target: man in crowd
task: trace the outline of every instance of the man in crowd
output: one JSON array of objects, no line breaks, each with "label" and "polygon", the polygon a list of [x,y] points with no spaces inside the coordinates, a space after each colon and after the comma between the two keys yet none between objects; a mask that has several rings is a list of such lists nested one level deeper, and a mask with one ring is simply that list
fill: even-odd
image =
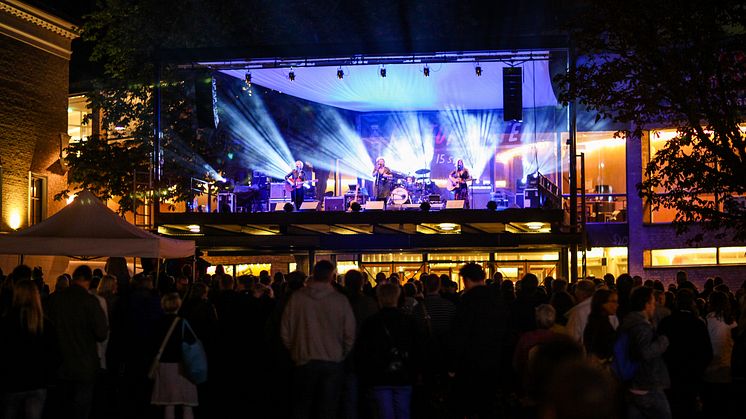
[{"label": "man in crowd", "polygon": [[292,417],[296,419],[312,417],[326,418],[335,416],[343,375],[342,362],[353,347],[356,330],[354,314],[346,297],[333,288],[332,282],[336,275],[336,267],[330,261],[320,261],[314,266],[313,274],[306,287],[293,293],[283,313],[281,323],[281,337],[284,344],[288,349],[295,366],[293,381],[293,393],[295,397]]},{"label": "man in crowd", "polygon": [[71,286],[50,301],[49,316],[54,323],[58,338],[62,362],[59,372],[59,388],[61,389],[65,412],[63,416],[78,419],[88,418],[92,404],[94,385],[100,364],[96,342],[102,342],[107,338],[108,328],[105,314],[96,297],[88,292],[93,275],[90,267],[85,265],[77,267],[73,274]]},{"label": "man in crowd", "polygon": [[630,417],[644,417],[666,419],[671,419],[671,411],[664,390],[670,387],[670,381],[668,371],[662,356],[670,344],[667,337],[663,335],[658,336],[651,321],[654,314],[656,305],[652,287],[638,287],[632,290],[629,303],[630,311],[625,318],[620,328],[620,334],[628,333],[630,359],[637,360],[639,364],[633,377],[628,384],[627,397],[629,401]]},{"label": "man in crowd", "polygon": [[494,403],[500,380],[500,369],[503,348],[508,328],[508,309],[485,284],[485,272],[477,263],[467,263],[458,272],[463,280],[465,290],[457,309],[453,325],[450,343],[451,347],[449,375],[453,376],[455,385],[453,411],[459,417],[475,415],[480,418],[496,417]]}]

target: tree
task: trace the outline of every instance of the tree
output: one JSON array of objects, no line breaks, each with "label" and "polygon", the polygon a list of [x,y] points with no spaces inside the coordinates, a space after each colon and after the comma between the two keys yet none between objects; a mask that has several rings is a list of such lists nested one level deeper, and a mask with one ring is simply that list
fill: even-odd
[{"label": "tree", "polygon": [[[654,210],[661,207],[677,210],[674,225],[681,235],[696,225],[719,236],[730,235],[737,240],[746,239],[746,209],[743,198],[746,194],[746,135],[743,127],[746,93],[746,56],[743,49],[746,31],[746,7],[739,1],[704,2],[693,0],[629,1],[597,0],[586,5],[573,21],[571,32],[580,57],[576,71],[560,77],[565,89],[560,98],[565,101],[575,100],[597,114],[597,118],[628,124],[630,128],[618,132],[630,141],[639,139],[646,129],[654,136],[659,128],[676,128],[678,134],[653,156],[645,168],[644,180],[637,188]],[[695,241],[702,239],[701,231],[691,238]]]}]

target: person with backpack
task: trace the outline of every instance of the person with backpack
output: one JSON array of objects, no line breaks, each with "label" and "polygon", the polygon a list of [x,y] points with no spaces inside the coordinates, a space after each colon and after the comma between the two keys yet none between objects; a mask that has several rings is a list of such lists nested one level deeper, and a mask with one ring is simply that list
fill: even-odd
[{"label": "person with backpack", "polygon": [[628,410],[628,417],[632,419],[637,418],[648,418],[667,419],[671,418],[671,411],[664,390],[670,387],[670,381],[668,371],[662,356],[668,347],[669,342],[666,336],[656,334],[656,330],[651,322],[655,312],[656,304],[652,288],[638,287],[633,289],[629,299],[629,306],[630,310],[619,329],[619,335],[614,351],[615,365],[628,365],[624,371],[616,371],[627,388]]}]

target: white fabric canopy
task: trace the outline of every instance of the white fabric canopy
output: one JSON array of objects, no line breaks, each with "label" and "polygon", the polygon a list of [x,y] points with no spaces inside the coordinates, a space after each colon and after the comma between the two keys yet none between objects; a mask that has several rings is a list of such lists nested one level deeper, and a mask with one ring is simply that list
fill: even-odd
[{"label": "white fabric canopy", "polygon": [[192,257],[195,253],[195,241],[169,239],[146,231],[129,223],[107,207],[89,191],[82,191],[72,203],[46,220],[23,230],[0,237],[0,254],[45,255],[57,255],[77,257],[126,257],[175,258]]}]

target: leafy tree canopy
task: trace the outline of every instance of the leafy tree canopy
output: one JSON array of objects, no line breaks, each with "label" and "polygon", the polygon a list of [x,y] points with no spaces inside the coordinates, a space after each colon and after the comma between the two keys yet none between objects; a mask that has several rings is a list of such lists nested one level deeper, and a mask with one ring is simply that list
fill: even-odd
[{"label": "leafy tree canopy", "polygon": [[[597,117],[630,124],[630,129],[619,133],[631,140],[639,139],[645,129],[654,137],[656,128],[677,128],[677,135],[653,155],[645,170],[644,180],[637,188],[654,209],[662,207],[676,210],[675,224],[679,233],[684,233],[696,224],[719,235],[731,234],[735,239],[746,240],[746,210],[743,197],[746,193],[746,130],[743,125],[746,95],[746,8],[743,2],[726,0],[711,2],[691,0],[629,1],[597,0],[589,3],[573,23],[571,31],[579,56],[576,72],[560,77],[566,87],[562,100],[575,100],[597,113]],[[692,237],[695,241],[702,238],[701,232]]]}]

